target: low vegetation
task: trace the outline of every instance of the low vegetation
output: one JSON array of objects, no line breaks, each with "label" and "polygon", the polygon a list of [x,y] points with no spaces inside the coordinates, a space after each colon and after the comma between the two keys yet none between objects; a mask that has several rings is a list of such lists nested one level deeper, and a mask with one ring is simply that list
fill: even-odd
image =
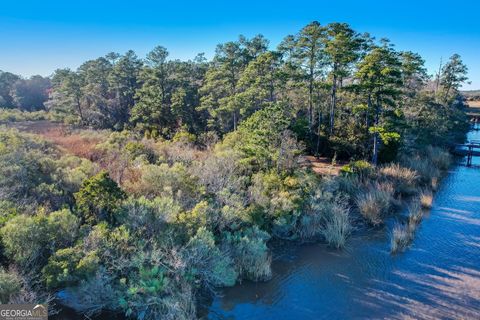
[{"label": "low vegetation", "polygon": [[393,229],[391,239],[391,252],[394,253],[401,252],[410,246],[414,238],[415,233],[423,217],[423,212],[419,201],[417,200],[409,204],[408,209],[408,221],[405,223],[396,223]]},{"label": "low vegetation", "polygon": [[432,205],[433,201],[433,196],[432,192],[427,189],[426,190],[422,190],[420,194],[420,199],[421,207],[424,209],[430,209]]},{"label": "low vegetation", "polygon": [[[397,52],[387,40],[379,43],[339,22],[323,26],[315,21],[283,41],[276,51],[268,50],[268,41],[262,36],[220,44],[211,62],[200,56],[191,61],[169,60],[166,48],[157,47],[142,61],[131,50],[123,55],[113,53],[84,63],[76,70],[57,70],[51,79],[23,79],[1,71],[2,119],[8,123],[0,128],[0,237],[1,243],[0,302],[47,301],[55,293],[61,302],[90,317],[106,309],[139,319],[195,319],[198,297],[215,294],[216,289],[248,280],[265,281],[272,277],[270,242],[281,240],[302,242],[323,241],[337,250],[346,246],[353,229],[368,225],[370,229],[384,224],[387,218],[398,214],[404,201],[419,196],[421,204],[410,205],[408,222],[393,227],[392,253],[407,248],[422,218],[421,208],[431,204],[431,194],[452,160],[446,149],[463,136],[468,127],[458,90],[467,69],[455,54],[441,71],[438,89],[433,90],[421,57],[411,52]],[[320,176],[301,162],[301,157],[321,155],[332,159],[331,163],[348,163],[337,177]],[[64,124],[39,121],[22,125],[21,120],[53,119]],[[43,85],[49,86],[47,96],[36,94]],[[32,107],[24,105],[29,97]]]}]

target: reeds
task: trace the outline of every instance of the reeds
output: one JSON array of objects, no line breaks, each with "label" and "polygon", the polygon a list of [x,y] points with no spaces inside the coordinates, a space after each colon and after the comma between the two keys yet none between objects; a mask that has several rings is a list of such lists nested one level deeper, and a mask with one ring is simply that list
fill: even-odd
[{"label": "reeds", "polygon": [[380,170],[380,174],[383,179],[394,183],[396,193],[404,195],[411,195],[416,193],[418,181],[419,177],[416,171],[405,167],[403,167],[396,163],[384,166]]},{"label": "reeds", "polygon": [[410,244],[412,239],[412,235],[409,230],[407,225],[399,223],[396,223],[393,228],[391,240],[391,253],[395,253],[404,251]]},{"label": "reeds", "polygon": [[361,215],[372,225],[376,226],[383,223],[383,217],[388,211],[391,207],[393,198],[393,192],[392,188],[390,184],[381,184],[377,183],[376,185],[370,186],[366,192],[361,194],[357,196],[356,200],[356,204]]},{"label": "reeds", "polygon": [[423,190],[422,190],[419,197],[420,199],[420,203],[422,208],[426,209],[430,209],[432,206],[433,200],[433,196],[432,192],[426,189],[425,189]]},{"label": "reeds", "polygon": [[346,206],[339,203],[336,203],[333,207],[331,212],[329,216],[325,219],[325,224],[321,231],[327,243],[331,246],[338,249],[344,247],[347,239],[350,234],[352,228],[350,222],[349,214],[349,210]]},{"label": "reeds", "polygon": [[415,233],[423,217],[423,212],[421,206],[420,201],[414,201],[409,205],[408,210],[408,219],[407,223],[396,223],[393,228],[392,232],[391,241],[391,253],[404,252],[410,245],[414,238]]}]

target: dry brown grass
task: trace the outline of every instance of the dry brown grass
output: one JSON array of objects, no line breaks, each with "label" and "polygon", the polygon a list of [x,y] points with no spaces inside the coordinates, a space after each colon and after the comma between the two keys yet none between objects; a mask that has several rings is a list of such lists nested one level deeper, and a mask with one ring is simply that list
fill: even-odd
[{"label": "dry brown grass", "polygon": [[379,171],[381,175],[385,180],[390,181],[394,184],[396,192],[402,194],[407,195],[411,195],[415,193],[417,185],[419,178],[417,172],[408,168],[402,167],[399,164],[393,163],[383,166]]},{"label": "dry brown grass", "polygon": [[427,209],[431,208],[432,206],[433,199],[433,195],[431,191],[427,190],[423,190],[420,195],[420,203],[422,208]]},{"label": "dry brown grass", "polygon": [[393,199],[393,194],[394,190],[392,185],[384,183],[385,184],[376,184],[371,186],[364,192],[358,195],[355,200],[357,206],[360,213],[366,220],[369,224],[376,226],[382,224],[385,215],[390,209],[392,205]]},{"label": "dry brown grass", "polygon": [[97,137],[89,137],[76,134],[66,135],[58,134],[54,132],[50,132],[46,135],[44,135],[45,139],[50,141],[65,149],[68,152],[75,155],[79,157],[86,158],[92,160],[94,160],[96,156],[95,146],[102,141],[102,140]]},{"label": "dry brown grass", "polygon": [[412,234],[409,229],[408,225],[397,223],[396,223],[392,231],[391,240],[391,253],[395,253],[403,251],[410,245],[412,238]]},{"label": "dry brown grass", "polygon": [[94,160],[96,156],[95,146],[106,138],[102,132],[91,130],[74,130],[66,125],[45,120],[46,121],[36,121],[32,122],[28,121],[24,122],[12,123],[11,126],[21,131],[36,134],[41,136],[46,140],[62,148],[67,152],[74,155],[91,160]]}]

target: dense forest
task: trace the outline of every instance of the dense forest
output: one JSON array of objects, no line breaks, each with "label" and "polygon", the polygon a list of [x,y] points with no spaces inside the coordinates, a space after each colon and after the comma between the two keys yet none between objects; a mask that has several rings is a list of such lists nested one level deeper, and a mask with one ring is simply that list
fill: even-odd
[{"label": "dense forest", "polygon": [[[215,294],[217,287],[231,286],[243,280],[263,281],[271,278],[271,241],[324,241],[340,251],[355,228],[382,226],[386,218],[396,215],[408,199],[410,215],[405,223],[396,224],[392,240],[392,253],[404,250],[421,218],[420,210],[431,204],[431,195],[451,160],[447,148],[463,138],[468,127],[459,90],[468,70],[456,53],[433,77],[427,74],[423,59],[416,53],[396,50],[392,42],[355,31],[345,23],[322,24],[313,21],[273,49],[262,35],[219,44],[210,62],[201,54],[189,61],[171,60],[166,48],[158,46],[142,60],[131,50],[122,55],[114,53],[83,63],[77,70],[59,69],[49,78],[36,76],[26,79],[8,72],[0,72],[0,122],[7,124],[0,129],[0,234],[1,240],[0,299],[1,303],[41,301],[60,302],[90,316],[109,309],[137,319],[196,319],[200,298]],[[69,140],[62,146],[45,137],[12,128],[11,123],[39,119],[61,124]],[[346,162],[338,176],[318,175],[305,159],[307,155],[329,159],[331,166]],[[89,142],[76,146],[78,140]]]}]

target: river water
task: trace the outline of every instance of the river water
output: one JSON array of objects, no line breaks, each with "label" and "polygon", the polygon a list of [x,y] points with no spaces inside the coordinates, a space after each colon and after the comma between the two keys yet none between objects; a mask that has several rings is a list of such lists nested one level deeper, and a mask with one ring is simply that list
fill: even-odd
[{"label": "river water", "polygon": [[[480,319],[480,166],[478,157],[473,160],[474,167],[467,167],[460,163],[452,167],[435,195],[432,209],[426,214],[417,232],[411,248],[402,254],[390,255],[390,226],[377,230],[354,234],[349,240],[345,249],[340,251],[330,249],[321,244],[283,248],[273,263],[273,279],[263,283],[244,282],[240,285],[222,290],[209,309],[207,318],[212,320],[225,319],[276,319],[372,319]],[[471,131],[468,139],[480,139],[479,131]]]}]

